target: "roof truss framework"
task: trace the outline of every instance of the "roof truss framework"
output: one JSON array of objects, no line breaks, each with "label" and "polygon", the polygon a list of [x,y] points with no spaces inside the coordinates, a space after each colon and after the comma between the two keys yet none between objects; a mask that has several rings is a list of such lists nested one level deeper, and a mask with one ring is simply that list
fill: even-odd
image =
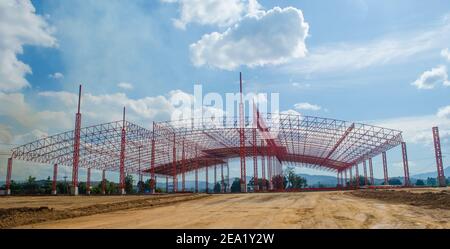
[{"label": "roof truss framework", "polygon": [[[266,128],[271,134],[275,134],[275,139],[282,152],[272,155],[279,157],[283,163],[300,164],[307,167],[312,167],[327,170],[338,171],[352,166],[401,144],[402,136],[400,131],[365,124],[348,122],[334,119],[306,116],[267,113],[269,114],[259,114],[264,121]],[[177,148],[175,161],[178,173],[182,168],[182,149],[183,143],[185,148],[185,171],[192,171],[198,163],[200,168],[207,166],[223,163],[229,158],[238,157],[240,147],[238,117],[221,117],[214,120],[203,120],[195,119],[160,122],[154,123],[153,131],[129,122],[125,122],[126,134],[125,171],[129,173],[149,172],[151,159],[151,140],[155,139],[155,174],[171,175],[173,171],[173,147]],[[78,167],[110,170],[114,171],[119,169],[122,121],[117,121],[81,128],[80,162]],[[37,140],[13,149],[13,158],[33,162],[71,166],[73,159],[73,147],[74,131],[69,131]],[[256,127],[249,121],[253,120],[247,117],[245,124],[245,152],[247,156],[253,156],[252,130]],[[257,152],[266,154],[267,138],[259,129],[256,135]]]}]

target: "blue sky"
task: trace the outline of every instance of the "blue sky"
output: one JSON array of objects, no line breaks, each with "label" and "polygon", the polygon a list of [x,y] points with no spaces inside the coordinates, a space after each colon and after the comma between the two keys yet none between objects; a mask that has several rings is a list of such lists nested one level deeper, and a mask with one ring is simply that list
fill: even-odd
[{"label": "blue sky", "polygon": [[[45,135],[72,129],[74,116],[74,95],[80,82],[84,85],[85,99],[83,124],[91,124],[120,118],[120,106],[129,106],[130,119],[144,126],[149,126],[151,121],[167,119],[170,115],[170,99],[174,91],[192,94],[195,82],[202,84],[205,92],[235,92],[238,88],[238,72],[242,70],[245,80],[244,91],[280,92],[280,110],[294,110],[302,114],[365,122],[402,130],[408,146],[411,174],[435,170],[432,145],[431,126],[440,125],[445,165],[449,165],[450,151],[450,85],[448,77],[450,40],[450,3],[446,1],[392,1],[348,0],[320,2],[316,1],[271,1],[267,0],[195,1],[172,0],[156,1],[64,1],[49,0],[24,2],[12,8],[6,0],[0,6],[0,13],[9,13],[0,17],[0,36],[7,37],[0,44],[0,94],[0,136],[3,152],[15,144],[20,144]],[[389,155],[391,175],[401,175],[400,150],[395,148]],[[12,175],[21,179],[33,172],[26,167]],[[0,175],[5,176],[5,161],[3,156],[0,166]],[[375,170],[375,176],[381,177],[382,170]],[[375,165],[381,166],[378,158],[374,160]],[[258,49],[247,45],[258,43]]]}]

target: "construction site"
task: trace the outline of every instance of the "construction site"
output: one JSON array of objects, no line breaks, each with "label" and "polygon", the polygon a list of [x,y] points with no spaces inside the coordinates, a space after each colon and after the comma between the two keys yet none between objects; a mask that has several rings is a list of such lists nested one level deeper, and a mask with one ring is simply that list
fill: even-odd
[{"label": "construction site", "polygon": [[[29,228],[450,228],[450,195],[444,174],[440,139],[438,127],[429,127],[434,142],[438,187],[434,188],[416,187],[411,184],[406,142],[402,138],[402,131],[360,123],[319,117],[260,112],[256,104],[243,102],[242,74],[240,80],[240,92],[239,115],[210,118],[197,117],[188,119],[154,122],[150,130],[126,119],[125,106],[122,120],[85,127],[82,121],[82,89],[80,84],[74,129],[24,144],[13,149],[7,164],[5,196],[0,198],[0,228],[24,227]],[[15,160],[44,164],[53,167],[52,195],[38,196],[14,196],[11,192],[11,178]],[[286,167],[306,167],[335,173],[337,185],[333,187],[286,188],[283,177]],[[404,176],[401,186],[389,185],[389,166],[386,152],[400,145]],[[128,195],[125,189],[125,179],[127,175],[137,175],[141,182],[143,177],[149,177],[149,193]],[[56,188],[59,166],[72,167],[70,195],[61,195]],[[230,160],[240,159],[239,193],[231,193]],[[106,195],[106,172],[118,172],[119,193],[111,195]],[[91,170],[102,171],[102,190],[100,194],[91,194]],[[87,169],[86,194],[79,194],[79,168]],[[374,182],[374,167],[382,168],[384,181],[381,185]],[[193,191],[186,187],[186,179],[192,179],[196,182]],[[165,185],[164,193],[156,193],[156,184]],[[371,160],[376,157],[381,157],[383,165],[375,165]],[[209,183],[219,186],[219,190],[210,189]],[[199,186],[199,182],[204,182],[206,186]],[[252,184],[247,180],[251,176]]]}]

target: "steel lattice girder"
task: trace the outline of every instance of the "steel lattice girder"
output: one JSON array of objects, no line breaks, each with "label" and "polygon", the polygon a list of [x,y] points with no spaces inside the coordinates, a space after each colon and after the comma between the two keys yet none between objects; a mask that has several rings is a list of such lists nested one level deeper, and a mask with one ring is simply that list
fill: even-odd
[{"label": "steel lattice girder", "polygon": [[[325,118],[284,114],[269,114],[260,114],[269,132],[276,135],[274,139],[279,147],[277,154],[284,163],[335,171],[343,170],[401,144],[402,136],[400,131],[370,125]],[[240,150],[239,123],[237,117],[222,117],[206,120],[194,119],[153,123],[153,131],[125,121],[126,132],[125,171],[129,173],[138,173],[140,168],[142,172],[150,172],[151,152],[151,140],[155,139],[155,173],[162,175],[173,175],[173,146],[176,146],[176,173],[181,173],[183,168],[188,172],[195,170],[197,163],[199,168],[223,163],[229,158],[239,157]],[[79,167],[115,171],[119,169],[122,121],[107,123],[81,128],[81,138]],[[68,131],[31,142],[13,149],[12,157],[21,160],[60,165],[72,166],[74,131]],[[253,125],[248,117],[245,120],[245,155],[249,157],[254,155],[252,133]],[[259,129],[256,135],[256,150],[258,155],[267,155],[267,141],[265,136]],[[182,151],[183,144],[185,153],[185,167],[182,166]],[[269,154],[275,157],[275,152],[269,150]]]}]

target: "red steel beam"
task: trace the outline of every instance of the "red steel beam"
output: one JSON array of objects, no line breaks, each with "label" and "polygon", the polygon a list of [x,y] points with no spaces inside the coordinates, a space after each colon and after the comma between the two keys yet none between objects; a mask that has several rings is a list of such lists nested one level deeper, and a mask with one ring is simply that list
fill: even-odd
[{"label": "red steel beam", "polygon": [[434,144],[435,151],[436,165],[437,165],[438,181],[440,187],[445,187],[446,185],[445,177],[444,173],[442,157],[441,146],[440,142],[439,131],[438,127],[434,127],[432,128]]},{"label": "red steel beam", "polygon": [[409,169],[407,153],[406,143],[404,142],[401,143],[402,151],[402,155],[404,170],[404,185],[406,186],[410,186]]},{"label": "red steel beam", "polygon": [[[208,166],[206,166],[205,169],[205,182],[206,180],[205,185],[206,188],[205,191],[207,193],[209,192],[208,183]],[[208,163],[205,164],[208,165]]]},{"label": "red steel beam", "polygon": [[383,165],[384,179],[384,185],[389,185],[389,181],[388,172],[387,159],[386,152],[382,152],[382,161]]},{"label": "red steel beam", "polygon": [[224,173],[223,168],[224,164],[222,162],[221,167],[221,191],[222,193],[225,192],[225,186]]},{"label": "red steel beam", "polygon": [[355,125],[353,122],[347,129],[345,132],[339,139],[335,144],[327,155],[324,159],[325,160],[329,159],[331,156],[339,146],[345,139],[350,133],[353,129],[354,129]]},{"label": "red steel beam", "polygon": [[78,195],[78,171],[80,152],[80,147],[81,119],[80,106],[81,98],[81,94],[82,86],[80,85],[79,87],[78,104],[76,116],[75,121],[74,137],[73,150],[73,159],[72,178],[73,195]]},{"label": "red steel beam", "polygon": [[[264,149],[262,149],[261,152],[261,164],[262,182],[262,190],[265,191],[267,190],[267,185],[266,180],[267,182],[266,175],[265,162]],[[265,147],[264,146],[264,141],[261,141],[261,148]]]},{"label": "red steel beam", "polygon": [[[198,164],[198,160],[195,160],[194,164],[195,170],[195,192],[197,193],[199,192],[198,183],[198,170],[199,166]],[[198,151],[197,147],[195,147],[195,152],[197,158],[198,156]]]}]

